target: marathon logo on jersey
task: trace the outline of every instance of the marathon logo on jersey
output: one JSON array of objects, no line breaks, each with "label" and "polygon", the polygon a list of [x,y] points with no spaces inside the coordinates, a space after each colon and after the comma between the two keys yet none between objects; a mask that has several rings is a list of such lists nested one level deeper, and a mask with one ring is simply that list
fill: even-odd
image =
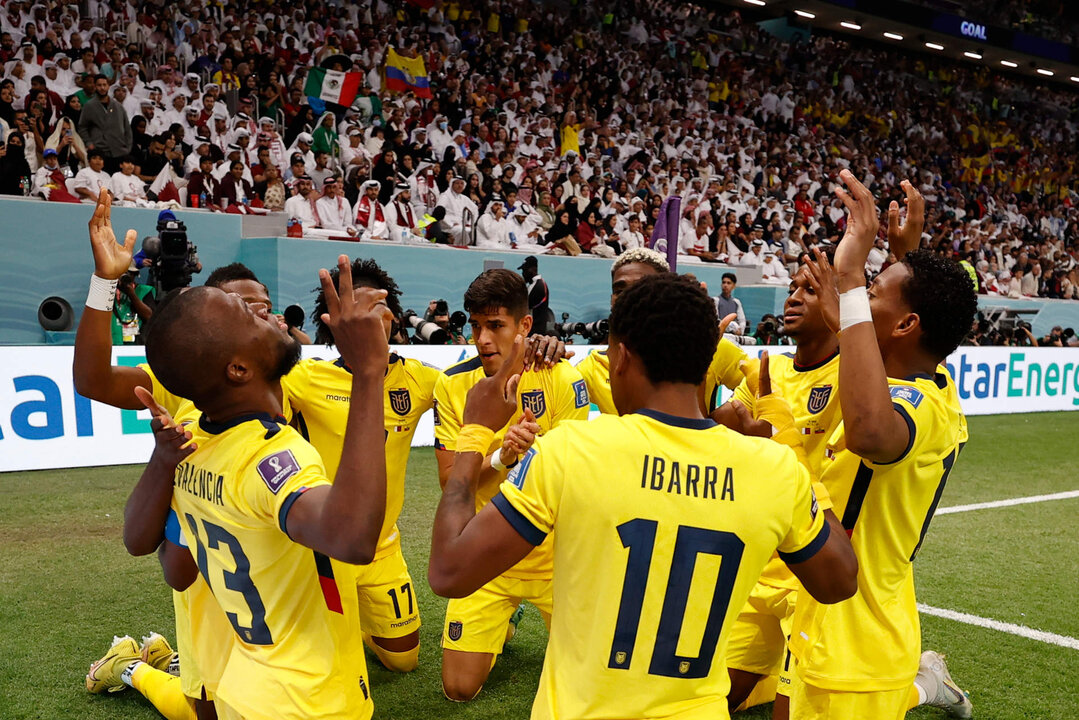
[{"label": "marathon logo on jersey", "polygon": [[890,387],[890,396],[894,399],[900,399],[905,401],[915,408],[919,406],[924,397],[922,392],[911,386],[900,385]]},{"label": "marathon logo on jersey", "polygon": [[290,450],[284,450],[261,460],[257,466],[258,473],[272,492],[277,494],[287,479],[299,472],[300,466]]},{"label": "marathon logo on jersey", "polygon": [[538,390],[521,393],[521,402],[522,408],[530,409],[536,419],[540,418],[546,412],[546,404],[544,394],[542,390]]},{"label": "marathon logo on jersey", "polygon": [[407,415],[411,409],[411,403],[410,394],[407,389],[397,389],[388,391],[391,406],[395,413],[401,416]]},{"label": "marathon logo on jersey", "polygon": [[463,631],[463,623],[459,621],[451,621],[448,625],[448,636],[451,641],[458,641],[461,639]]},{"label": "marathon logo on jersey", "polygon": [[812,414],[816,414],[822,411],[826,407],[833,389],[833,385],[825,385],[812,388],[808,399],[807,406],[808,411]]},{"label": "marathon logo on jersey", "polygon": [[575,408],[581,408],[586,407],[590,405],[590,400],[587,388],[584,380],[582,380],[573,382],[572,387],[575,394]]}]

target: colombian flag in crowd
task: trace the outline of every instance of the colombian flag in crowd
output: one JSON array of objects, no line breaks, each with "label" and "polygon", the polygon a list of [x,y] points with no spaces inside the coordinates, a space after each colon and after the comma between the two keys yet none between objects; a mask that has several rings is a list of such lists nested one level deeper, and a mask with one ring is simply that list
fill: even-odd
[{"label": "colombian flag in crowd", "polygon": [[411,58],[400,55],[391,46],[387,51],[385,71],[386,89],[395,92],[405,92],[412,91],[418,98],[433,98],[423,58]]}]

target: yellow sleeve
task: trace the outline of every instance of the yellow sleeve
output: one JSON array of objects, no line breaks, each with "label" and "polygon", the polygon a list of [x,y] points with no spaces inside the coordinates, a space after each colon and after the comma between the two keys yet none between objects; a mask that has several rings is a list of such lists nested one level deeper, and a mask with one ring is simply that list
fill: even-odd
[{"label": "yellow sleeve", "polygon": [[169,392],[158,380],[147,363],[142,363],[136,366],[145,372],[149,376],[152,386],[151,388],[153,399],[171,415],[175,417],[186,400]]},{"label": "yellow sleeve", "polygon": [[785,477],[793,477],[794,488],[790,530],[778,547],[779,556],[788,565],[806,561],[818,552],[828,539],[830,526],[824,521],[824,513],[820,508],[811,484],[808,471],[794,459],[794,455],[790,452],[780,474]]},{"label": "yellow sleeve", "polygon": [[243,483],[243,500],[257,517],[275,524],[287,534],[286,519],[292,505],[306,490],[330,483],[318,452],[289,427],[280,431],[283,436],[280,441],[271,443],[252,458],[246,470],[246,476]]},{"label": "yellow sleeve", "polygon": [[740,384],[735,388],[732,399],[741,402],[747,409],[752,416],[755,416],[756,397],[754,392],[750,389],[747,381],[744,377]]},{"label": "yellow sleeve", "polygon": [[446,375],[440,374],[435,384],[433,396],[434,410],[434,422],[435,448],[456,451],[456,441],[461,428],[461,419],[457,416]]},{"label": "yellow sleeve", "polygon": [[717,346],[710,369],[717,381],[732,391],[740,384],[744,377],[739,367],[741,362],[747,358],[746,354],[741,347],[726,339],[721,337]]},{"label": "yellow sleeve", "polygon": [[534,545],[540,545],[553,528],[557,515],[565,475],[561,460],[565,456],[565,443],[560,440],[569,434],[556,430],[541,438],[528,450],[501,485],[499,494],[494,497],[491,502],[522,537]]},{"label": "yellow sleeve", "polygon": [[591,403],[586,383],[580,373],[567,362],[563,361],[552,370],[555,387],[555,394],[554,420],[555,424],[565,420],[587,420]]},{"label": "yellow sleeve", "polygon": [[906,447],[898,457],[887,463],[874,463],[880,465],[891,465],[907,457],[921,439],[934,436],[933,427],[935,414],[932,409],[933,403],[927,400],[923,391],[914,385],[900,384],[896,383],[889,386],[893,407],[903,418],[907,425],[909,435],[909,439]]},{"label": "yellow sleeve", "polygon": [[419,363],[413,376],[414,380],[414,396],[418,412],[425,412],[433,406],[434,388],[441,373],[439,369],[421,362]]}]

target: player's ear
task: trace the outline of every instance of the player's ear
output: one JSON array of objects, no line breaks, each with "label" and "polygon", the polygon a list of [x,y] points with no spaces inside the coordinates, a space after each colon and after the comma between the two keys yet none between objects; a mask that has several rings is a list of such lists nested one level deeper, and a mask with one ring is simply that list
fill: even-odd
[{"label": "player's ear", "polygon": [[230,383],[239,384],[244,384],[251,380],[253,376],[253,368],[249,363],[240,358],[232,358],[226,366],[226,373],[227,379]]},{"label": "player's ear", "polygon": [[526,314],[519,322],[519,333],[527,337],[531,330],[533,325],[533,319],[531,314]]},{"label": "player's ear", "polygon": [[921,332],[920,316],[916,313],[908,313],[899,320],[893,330],[892,335],[895,337],[904,337],[909,335],[914,332]]}]

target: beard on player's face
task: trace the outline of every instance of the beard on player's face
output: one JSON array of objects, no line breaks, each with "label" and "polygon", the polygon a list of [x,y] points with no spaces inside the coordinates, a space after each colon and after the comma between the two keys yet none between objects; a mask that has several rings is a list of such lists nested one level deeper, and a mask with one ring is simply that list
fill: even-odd
[{"label": "beard on player's face", "polygon": [[270,380],[275,382],[287,375],[292,368],[300,361],[302,352],[301,345],[296,339],[289,336],[283,336],[276,348],[275,363],[272,367]]}]

